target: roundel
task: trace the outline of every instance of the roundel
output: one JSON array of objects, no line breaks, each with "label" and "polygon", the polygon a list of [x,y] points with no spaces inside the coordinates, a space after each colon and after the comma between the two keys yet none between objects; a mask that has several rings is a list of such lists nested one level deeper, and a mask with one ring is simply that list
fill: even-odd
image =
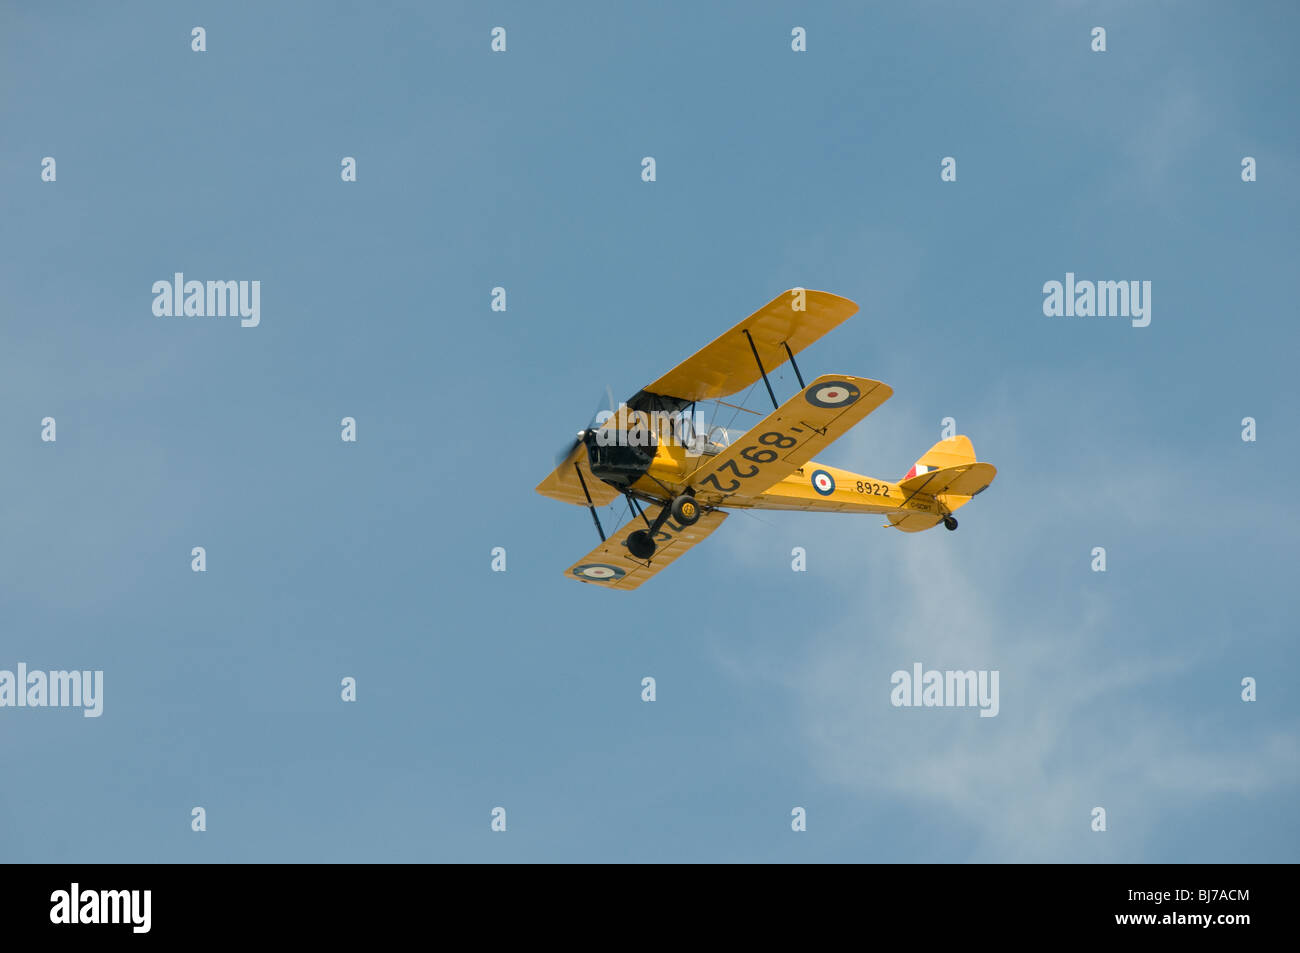
[{"label": "roundel", "polygon": [[815,491],[824,496],[829,496],[835,491],[835,482],[831,474],[824,470],[816,470],[811,476],[811,483]]},{"label": "roundel", "polygon": [[604,582],[621,578],[625,575],[625,571],[618,567],[606,564],[593,563],[576,566],[571,572],[581,580],[588,581]]},{"label": "roundel", "polygon": [[828,408],[846,406],[858,400],[861,394],[859,388],[849,382],[832,380],[818,385],[808,391],[805,396],[808,402],[815,406]]}]

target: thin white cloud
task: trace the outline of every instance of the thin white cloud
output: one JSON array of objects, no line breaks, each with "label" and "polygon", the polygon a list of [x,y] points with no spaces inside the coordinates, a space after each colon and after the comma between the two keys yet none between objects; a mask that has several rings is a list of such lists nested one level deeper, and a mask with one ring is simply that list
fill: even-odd
[{"label": "thin white cloud", "polygon": [[[1231,734],[1211,722],[1219,701],[1206,698],[1206,715],[1188,718],[1169,711],[1168,699],[1207,657],[1205,633],[1134,631],[1135,621],[1080,585],[1063,594],[1033,591],[1042,578],[1017,578],[1043,546],[1044,514],[1056,499],[1096,498],[1096,486],[1060,485],[1028,518],[995,522],[1007,503],[985,504],[978,546],[938,530],[910,537],[875,528],[876,519],[858,518],[883,537],[872,545],[846,544],[855,534],[810,530],[810,571],[828,575],[841,594],[830,611],[811,612],[798,649],[750,642],[744,655],[725,652],[719,661],[735,678],[778,686],[796,707],[812,770],[822,781],[851,789],[868,801],[883,797],[921,804],[969,830],[969,846],[951,860],[1054,861],[1097,859],[1099,836],[1107,860],[1150,860],[1151,840],[1174,801],[1192,802],[1221,794],[1253,795],[1300,782],[1296,725],[1276,725],[1265,734]],[[999,669],[1001,712],[996,718],[981,718],[972,710],[894,708],[889,704],[890,674],[919,660],[929,669]],[[752,521],[733,520],[724,539],[742,565],[770,560],[772,529]],[[1096,835],[1089,827],[1093,806],[1106,807],[1110,831]],[[831,517],[799,513],[780,523],[783,528]],[[1151,474],[1154,485],[1177,486],[1176,473]],[[1087,559],[1080,559],[1081,579],[1087,579]]]}]

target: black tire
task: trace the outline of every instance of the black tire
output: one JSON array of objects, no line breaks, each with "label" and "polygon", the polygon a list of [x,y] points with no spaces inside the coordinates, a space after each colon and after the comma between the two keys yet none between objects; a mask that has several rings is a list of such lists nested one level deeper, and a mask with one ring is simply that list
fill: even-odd
[{"label": "black tire", "polygon": [[673,499],[671,503],[671,514],[674,520],[683,527],[692,525],[699,520],[701,513],[699,505],[691,495],[683,494]]},{"label": "black tire", "polygon": [[654,553],[657,547],[653,539],[647,530],[639,530],[629,535],[627,539],[627,547],[630,553],[637,559],[649,559]]},{"label": "black tire", "polygon": [[945,528],[950,531],[955,531],[958,527],[958,522],[953,516],[945,516],[943,522]]}]

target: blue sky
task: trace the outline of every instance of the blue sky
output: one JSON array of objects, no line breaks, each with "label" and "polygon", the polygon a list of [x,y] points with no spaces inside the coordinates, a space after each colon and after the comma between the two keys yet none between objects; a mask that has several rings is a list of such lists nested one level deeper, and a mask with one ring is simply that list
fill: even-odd
[{"label": "blue sky", "polygon": [[[137,4],[0,10],[0,282],[0,530],[0,668],[103,669],[105,712],[0,708],[0,858],[10,861],[1293,861],[1299,859],[1294,527],[1297,192],[1297,12],[1289,5],[1162,4],[860,5],[365,5]],[[562,577],[597,542],[587,514],[532,492],[607,385],[625,398],[784,289],[798,285],[852,297],[862,312],[800,357],[805,377],[839,371],[888,381],[894,397],[819,459],[896,480],[953,419],[1000,475],[950,533],[895,534],[870,517],[743,513],[638,592],[610,593]],[[1000,714],[892,708],[890,674],[914,664],[1001,672]],[[179,270],[191,278],[260,280],[262,324],[153,316],[151,286]],[[1065,276],[1152,281],[1152,322],[1044,316],[1042,285]],[[507,28],[508,52],[489,52],[491,27]],[[208,572],[190,572],[191,547],[206,547]],[[808,52],[790,51],[791,27],[807,28]],[[358,182],[340,181],[341,157],[357,158]],[[940,182],[941,157],[957,158],[957,182]],[[1257,158],[1258,182],[1241,182],[1242,156]],[[1090,571],[1092,547],[1107,548],[1107,573]],[[508,571],[489,571],[494,546],[507,547]],[[792,547],[808,550],[808,572],[790,571]],[[357,419],[357,443],[339,440],[342,417]],[[207,52],[190,51],[191,27],[207,29]],[[358,701],[340,701],[342,677],[357,678]],[[657,182],[641,181],[641,157],[656,157]],[[496,285],[508,289],[507,313],[488,307]],[[57,182],[40,181],[42,157],[57,159]],[[657,701],[641,702],[642,677],[657,678]],[[1245,676],[1258,679],[1258,702],[1240,700]],[[1107,29],[1107,52],[1090,50],[1092,27]],[[792,807],[807,809],[807,832],[790,830]],[[57,442],[40,441],[43,417],[57,419]],[[190,831],[192,807],[207,810],[207,831]],[[495,806],[507,809],[508,831],[489,830]],[[1244,416],[1257,419],[1258,441],[1240,440]]]}]

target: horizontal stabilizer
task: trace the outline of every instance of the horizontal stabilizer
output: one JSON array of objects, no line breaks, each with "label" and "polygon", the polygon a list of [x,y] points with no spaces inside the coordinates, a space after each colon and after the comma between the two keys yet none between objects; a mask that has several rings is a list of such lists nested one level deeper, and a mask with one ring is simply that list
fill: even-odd
[{"label": "horizontal stabilizer", "polygon": [[905,532],[920,532],[931,528],[937,525],[942,521],[942,517],[930,513],[902,512],[888,514],[888,520],[893,527]]},{"label": "horizontal stabilizer", "polygon": [[991,464],[979,462],[950,466],[917,475],[903,481],[899,485],[907,498],[919,493],[935,496],[946,494],[971,497],[979,493],[991,483],[996,475],[996,468]]}]

